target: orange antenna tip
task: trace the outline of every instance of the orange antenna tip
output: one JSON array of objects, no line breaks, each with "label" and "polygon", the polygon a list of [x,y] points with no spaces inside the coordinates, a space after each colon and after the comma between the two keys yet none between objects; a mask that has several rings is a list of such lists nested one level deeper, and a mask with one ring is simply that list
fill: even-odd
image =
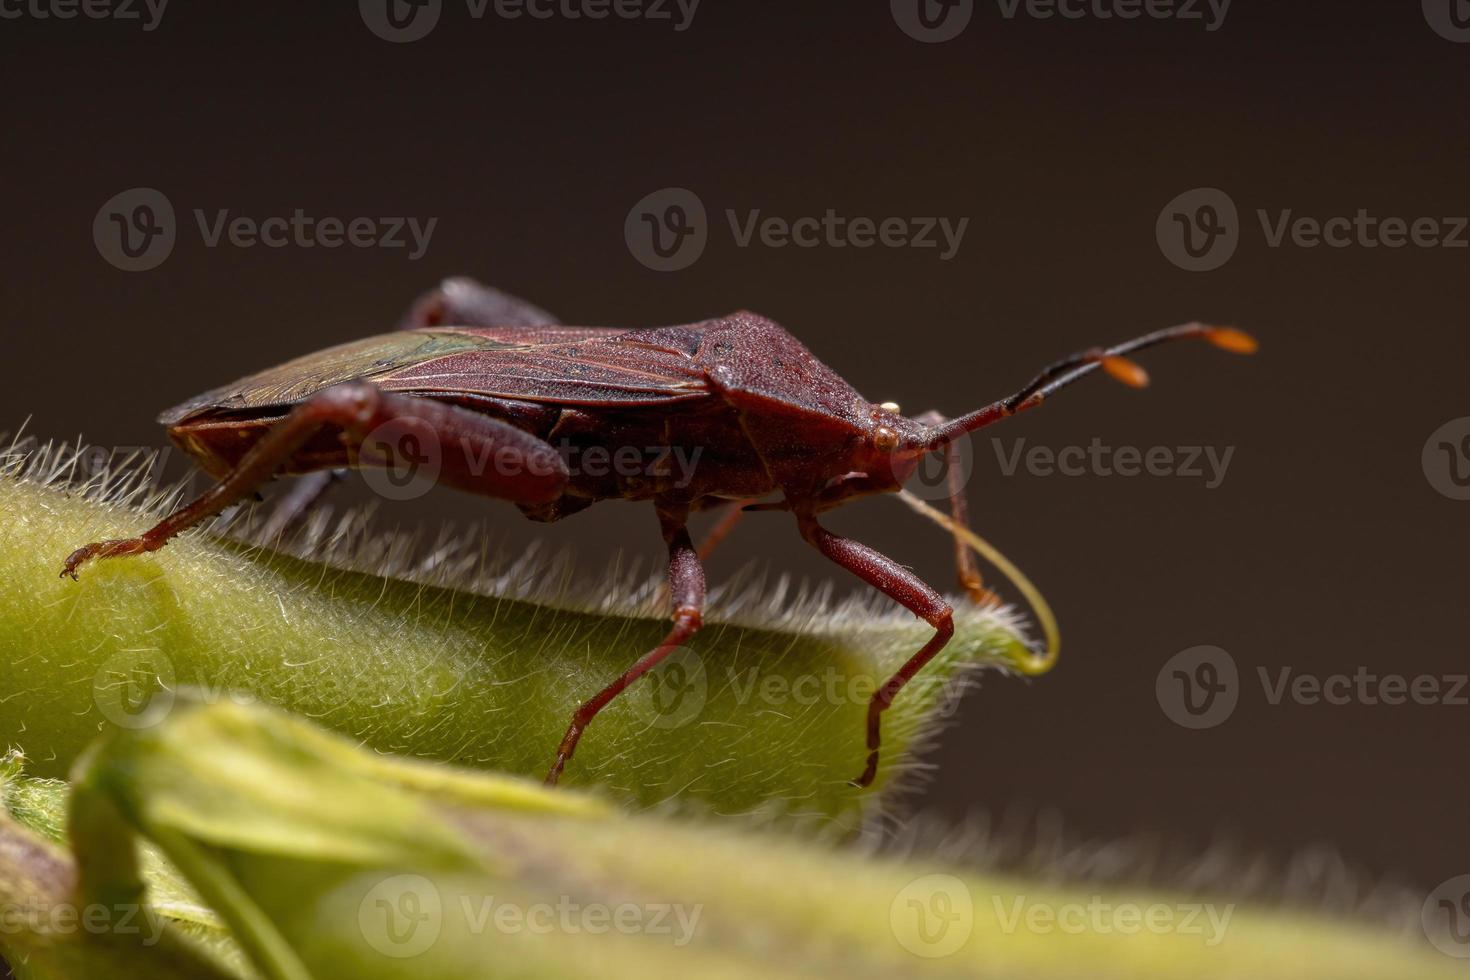
[{"label": "orange antenna tip", "polygon": [[1146,387],[1149,382],[1149,376],[1142,366],[1133,361],[1121,356],[1108,356],[1101,359],[1101,366],[1110,376],[1122,383],[1131,387],[1138,388]]},{"label": "orange antenna tip", "polygon": [[1206,339],[1218,348],[1234,353],[1243,354],[1253,354],[1258,350],[1259,344],[1253,336],[1242,330],[1235,328],[1222,327],[1209,330],[1205,335]]}]

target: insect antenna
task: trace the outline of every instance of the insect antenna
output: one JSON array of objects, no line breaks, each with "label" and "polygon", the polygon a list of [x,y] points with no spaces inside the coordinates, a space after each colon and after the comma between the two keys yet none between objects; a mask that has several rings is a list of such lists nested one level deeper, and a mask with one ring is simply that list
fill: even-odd
[{"label": "insect antenna", "polygon": [[1142,387],[1148,384],[1147,372],[1127,355],[1164,343],[1187,338],[1199,338],[1231,353],[1248,354],[1256,351],[1258,344],[1250,334],[1236,328],[1211,326],[1199,323],[1189,323],[1156,331],[1106,349],[1096,348],[1069,356],[1046,367],[1028,384],[1012,395],[983,408],[931,429],[925,450],[938,449],[962,435],[1041,404],[1049,396],[1101,368],[1116,380],[1133,387]]}]

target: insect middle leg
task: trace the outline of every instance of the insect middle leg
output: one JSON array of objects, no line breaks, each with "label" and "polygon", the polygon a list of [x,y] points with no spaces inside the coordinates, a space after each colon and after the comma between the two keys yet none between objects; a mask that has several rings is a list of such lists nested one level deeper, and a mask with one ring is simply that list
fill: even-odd
[{"label": "insect middle leg", "polygon": [[257,540],[263,542],[273,542],[284,537],[302,525],[327,497],[334,486],[346,477],[346,469],[328,469],[300,475],[288,491],[277,500],[267,520],[253,536]]},{"label": "insect middle leg", "polygon": [[683,509],[667,510],[660,508],[659,517],[669,556],[668,573],[669,589],[674,608],[672,628],[658,645],[609,685],[577,708],[558,748],[556,758],[545,779],[547,785],[556,785],[567,763],[573,755],[583,732],[600,711],[618,695],[677,649],[700,629],[706,593],[704,570],[686,527],[687,512]]},{"label": "insect middle leg", "polygon": [[881,746],[881,717],[905,685],[937,654],[948,644],[954,633],[952,608],[939,593],[901,565],[870,547],[827,531],[812,516],[798,513],[798,521],[803,537],[834,563],[850,571],[933,626],[936,631],[933,637],[875,692],[868,704],[866,736],[869,753],[864,770],[852,783],[859,787],[869,787],[876,776]]},{"label": "insect middle leg", "polygon": [[439,448],[442,482],[501,499],[537,504],[557,497],[567,480],[567,467],[551,445],[492,417],[424,398],[384,392],[368,382],[342,384],[320,392],[294,408],[245,453],[236,466],[219,483],[138,537],[94,542],[74,551],[65,561],[61,575],[76,578],[79,567],[90,560],[140,554],[158,550],[173,537],[248,496],[292,460],[294,454],[315,434],[330,427],[340,428],[350,456],[359,464],[380,464],[388,461],[363,444],[370,433],[390,423],[414,427]]}]

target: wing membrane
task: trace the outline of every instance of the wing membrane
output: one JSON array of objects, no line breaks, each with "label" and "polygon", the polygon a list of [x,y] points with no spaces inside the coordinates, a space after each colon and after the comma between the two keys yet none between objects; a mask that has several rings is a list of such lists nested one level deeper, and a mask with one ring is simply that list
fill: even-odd
[{"label": "wing membrane", "polygon": [[[644,338],[657,331],[576,333],[570,328],[558,328],[562,335],[555,342],[492,347],[458,352],[396,370],[377,381],[387,390],[426,392],[471,392],[488,396],[565,404],[651,404],[705,397],[709,392],[703,372],[688,353],[662,345],[647,343]],[[497,341],[504,337],[497,329]]]},{"label": "wing membrane", "polygon": [[427,394],[466,393],[544,403],[646,405],[705,397],[710,391],[689,350],[689,327],[634,331],[603,328],[539,327],[431,328],[386,334],[348,343],[297,359],[202,394],[162,414],[158,421],[170,425],[204,415],[225,415],[288,407],[332,385],[354,380],[370,380],[388,390]]}]

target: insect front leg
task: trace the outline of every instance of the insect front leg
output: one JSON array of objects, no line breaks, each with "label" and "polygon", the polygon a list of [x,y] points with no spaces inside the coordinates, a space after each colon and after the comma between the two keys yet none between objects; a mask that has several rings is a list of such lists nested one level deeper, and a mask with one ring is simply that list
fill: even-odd
[{"label": "insect front leg", "polygon": [[79,567],[92,559],[142,554],[160,549],[174,536],[249,496],[287,464],[310,438],[325,428],[339,428],[352,457],[360,463],[383,462],[380,457],[363,452],[367,435],[391,423],[421,432],[438,447],[441,480],[485,495],[517,502],[538,503],[554,499],[565,485],[568,470],[552,446],[506,423],[484,415],[426,399],[384,392],[368,382],[353,382],[326,389],[298,405],[245,453],[235,468],[200,497],[171,514],[138,537],[90,543],[67,557],[61,574],[76,579]]},{"label": "insect front leg", "polygon": [[905,685],[949,642],[954,632],[952,608],[936,591],[903,566],[866,545],[834,534],[821,527],[811,515],[797,513],[802,536],[826,557],[854,574],[899,603],[935,628],[935,635],[874,693],[868,704],[866,736],[869,753],[864,770],[852,783],[859,787],[869,787],[876,776],[881,744],[881,717]]},{"label": "insect front leg", "polygon": [[[957,577],[959,584],[973,602],[980,606],[1000,601],[994,592],[985,587],[975,554],[959,534],[955,533],[953,537]],[[966,529],[970,527],[968,502],[965,492],[963,472],[956,442],[946,443],[942,450],[946,475],[948,499],[951,516],[956,525]],[[936,426],[949,421],[938,412],[929,411],[916,420],[928,426]]]},{"label": "insect front leg", "polygon": [[669,556],[668,573],[670,595],[674,607],[672,628],[658,645],[613,682],[577,708],[558,748],[556,758],[545,780],[547,785],[556,786],[567,762],[571,758],[584,731],[599,712],[618,695],[677,649],[700,629],[706,593],[704,570],[686,527],[687,511],[683,508],[668,510],[660,508],[659,517]]}]

